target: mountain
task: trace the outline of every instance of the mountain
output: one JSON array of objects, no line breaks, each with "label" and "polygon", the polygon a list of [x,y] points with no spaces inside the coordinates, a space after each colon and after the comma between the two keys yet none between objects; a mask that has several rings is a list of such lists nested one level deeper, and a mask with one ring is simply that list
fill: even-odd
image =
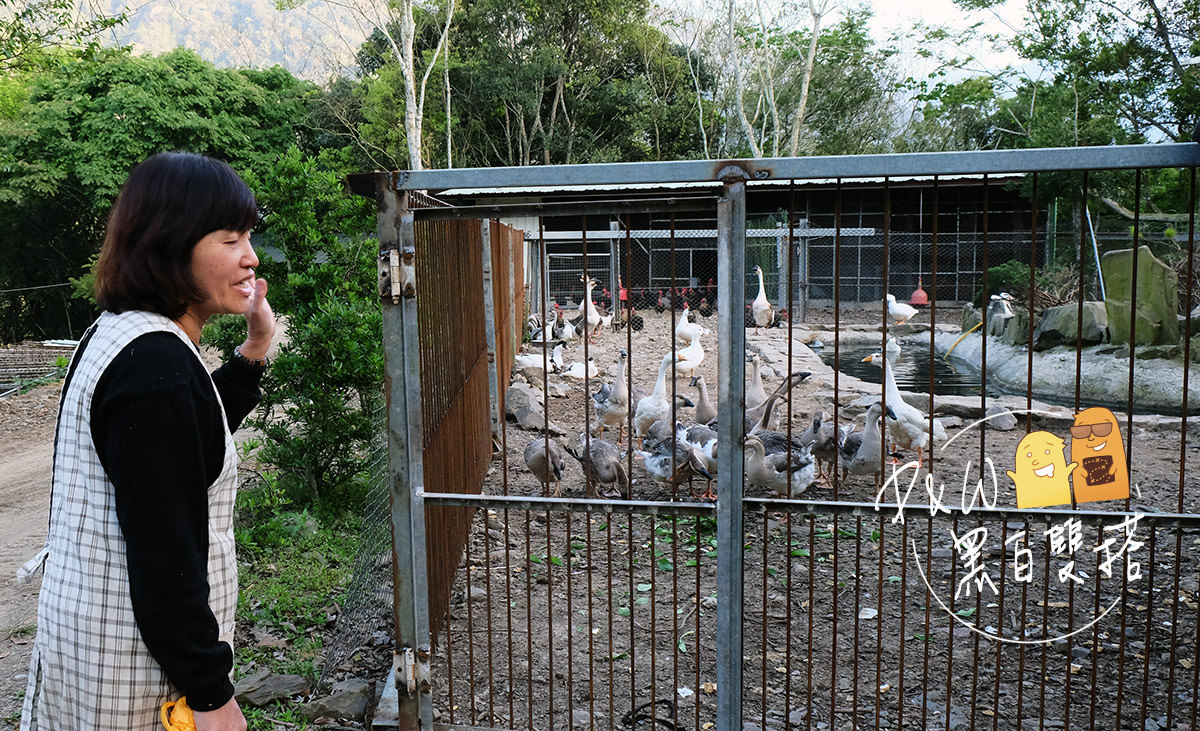
[{"label": "mountain", "polygon": [[141,4],[129,5],[119,0],[92,0],[103,12],[114,14],[126,8],[128,22],[111,30],[105,44],[130,45],[137,54],[159,54],[181,46],[194,50],[203,58],[220,67],[268,67],[279,64],[298,77],[320,83],[347,70],[360,43],[370,30],[347,5],[336,5],[320,0],[301,2],[293,9],[280,10],[272,0],[240,0],[187,2],[183,0],[142,0]]}]

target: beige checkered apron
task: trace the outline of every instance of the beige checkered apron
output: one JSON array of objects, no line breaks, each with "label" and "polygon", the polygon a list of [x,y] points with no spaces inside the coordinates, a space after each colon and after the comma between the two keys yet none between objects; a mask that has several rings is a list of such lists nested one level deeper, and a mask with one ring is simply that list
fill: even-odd
[{"label": "beige checkered apron", "polygon": [[[153,731],[159,728],[159,705],[180,695],[142,642],[131,607],[124,541],[116,514],[114,494],[91,440],[90,407],[96,384],[112,359],[137,336],[165,330],[177,335],[200,357],[185,333],[170,319],[147,312],[105,313],[94,323],[94,333],[72,367],[74,372],[63,394],[56,437],[49,531],[38,609],[38,624],[21,724],[22,731]],[[237,594],[237,570],[232,522],[236,483],[236,448],[226,426],[224,467],[209,491],[209,604],[217,619],[222,639],[232,645]]]}]

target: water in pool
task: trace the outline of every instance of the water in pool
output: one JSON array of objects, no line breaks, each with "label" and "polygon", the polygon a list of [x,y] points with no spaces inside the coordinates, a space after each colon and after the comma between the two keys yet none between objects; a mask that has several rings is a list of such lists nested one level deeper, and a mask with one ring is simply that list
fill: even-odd
[{"label": "water in pool", "polygon": [[[930,384],[930,358],[928,341],[902,341],[900,356],[889,356],[897,386],[903,391],[928,392]],[[980,395],[980,374],[967,370],[957,369],[939,355],[934,358],[933,367],[934,384],[932,393],[946,395]],[[871,383],[882,384],[882,367],[862,360],[880,349],[878,343],[854,343],[841,345],[838,355],[841,372]],[[834,366],[834,347],[830,344],[816,352],[827,365]]]}]

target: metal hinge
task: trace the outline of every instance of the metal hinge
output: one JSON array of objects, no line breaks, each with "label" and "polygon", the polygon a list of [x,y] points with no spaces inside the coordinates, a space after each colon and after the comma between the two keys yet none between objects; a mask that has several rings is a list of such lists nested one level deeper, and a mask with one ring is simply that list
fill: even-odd
[{"label": "metal hinge", "polygon": [[413,697],[418,690],[422,693],[431,693],[430,646],[424,645],[415,651],[410,647],[403,647],[398,654],[395,671],[395,680],[397,689],[407,693],[408,697]]},{"label": "metal hinge", "polygon": [[411,298],[416,296],[415,252],[407,251],[402,254],[393,248],[380,253],[378,261],[378,290],[381,298],[391,298],[393,304],[397,304],[403,298]]},{"label": "metal hinge", "polygon": [[408,697],[414,696],[417,688],[417,667],[414,650],[410,647],[403,647],[398,654],[395,676],[396,687],[399,691],[407,693]]}]

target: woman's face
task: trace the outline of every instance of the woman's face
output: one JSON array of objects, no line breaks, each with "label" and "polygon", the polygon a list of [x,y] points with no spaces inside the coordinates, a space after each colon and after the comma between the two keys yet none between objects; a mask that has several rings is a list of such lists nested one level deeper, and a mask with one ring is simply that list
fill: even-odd
[{"label": "woman's face", "polygon": [[249,308],[255,289],[254,285],[255,279],[254,267],[258,266],[259,260],[251,245],[249,232],[218,230],[205,235],[193,248],[191,262],[191,273],[199,286],[207,295],[205,300],[190,306],[188,312],[202,324],[211,316],[217,314],[244,314]]}]

